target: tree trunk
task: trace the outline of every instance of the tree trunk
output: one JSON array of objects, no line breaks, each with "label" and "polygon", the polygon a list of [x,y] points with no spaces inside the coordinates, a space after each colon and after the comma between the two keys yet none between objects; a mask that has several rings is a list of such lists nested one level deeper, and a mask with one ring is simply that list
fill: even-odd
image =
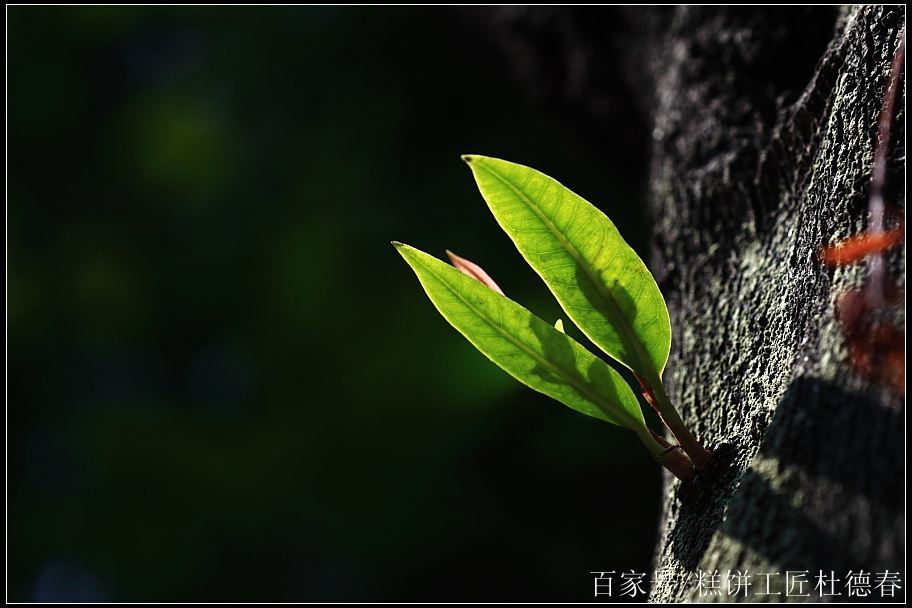
[{"label": "tree trunk", "polygon": [[[807,571],[811,596],[818,570],[835,571],[845,600],[845,574],[850,570],[904,572],[904,419],[901,401],[879,384],[858,379],[847,361],[843,332],[834,312],[838,296],[864,280],[864,266],[827,270],[818,259],[820,246],[863,230],[878,118],[904,18],[903,8],[848,8],[836,24],[835,34],[798,101],[776,109],[774,74],[778,64],[786,72],[792,45],[806,27],[783,11],[759,27],[740,10],[679,10],[664,38],[665,62],[656,68],[655,136],[651,185],[659,268],[675,331],[666,380],[686,422],[710,445],[721,446],[718,471],[691,489],[668,477],[655,567],[673,575],[652,590],[655,601],[726,599],[724,583],[721,596],[700,595],[693,573],[740,571],[771,574],[772,591],[784,594],[785,571]],[[901,188],[890,198],[904,209],[904,116],[902,109],[894,120],[890,175]],[[904,255],[893,255],[892,270],[904,289]],[[754,577],[751,593],[764,591],[767,579]]]},{"label": "tree trunk", "polygon": [[[838,590],[845,601],[847,571],[904,573],[904,419],[902,399],[881,382],[859,378],[850,364],[843,332],[835,312],[838,297],[865,279],[864,264],[827,269],[819,260],[820,247],[864,230],[877,127],[893,56],[904,26],[904,7],[811,8],[683,7],[610,13],[614,39],[624,39],[622,50],[598,38],[599,19],[578,11],[501,9],[487,22],[519,71],[538,91],[569,91],[564,104],[598,131],[605,119],[586,105],[624,64],[632,93],[653,133],[650,185],[656,254],[651,265],[669,304],[674,334],[672,352],[665,376],[669,393],[687,424],[715,453],[714,468],[685,485],[667,474],[655,566],[660,578],[650,592],[653,602],[785,599],[785,571],[808,572],[802,591],[819,600],[814,588],[818,571],[835,572]],[[904,210],[904,81],[899,91],[888,168],[891,202]],[[747,598],[727,596],[726,575],[741,571],[753,575]],[[889,255],[889,270],[904,291],[904,246]],[[719,594],[701,595],[698,574],[718,572]],[[769,590],[782,598],[762,598],[768,580],[759,574],[771,575]],[[603,68],[611,78],[593,77]]]}]

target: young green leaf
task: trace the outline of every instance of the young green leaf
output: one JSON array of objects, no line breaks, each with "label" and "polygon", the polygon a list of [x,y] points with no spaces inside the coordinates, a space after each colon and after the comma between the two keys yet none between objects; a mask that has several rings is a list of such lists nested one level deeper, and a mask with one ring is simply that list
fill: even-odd
[{"label": "young green leaf", "polygon": [[511,300],[499,294],[474,278],[427,254],[404,244],[394,243],[398,251],[415,272],[430,299],[442,315],[480,351],[492,361],[522,383],[582,413],[634,430],[642,438],[649,435],[636,396],[620,375],[574,340]]},{"label": "young green leaf", "polygon": [[547,175],[525,166],[483,156],[467,155],[462,158],[469,164],[481,193],[498,222],[511,238],[524,258],[543,279],[566,313],[592,341],[609,355],[649,381],[650,385],[658,385],[670,350],[671,332],[669,315],[658,286],[642,260],[624,240],[610,219],[597,208]]}]

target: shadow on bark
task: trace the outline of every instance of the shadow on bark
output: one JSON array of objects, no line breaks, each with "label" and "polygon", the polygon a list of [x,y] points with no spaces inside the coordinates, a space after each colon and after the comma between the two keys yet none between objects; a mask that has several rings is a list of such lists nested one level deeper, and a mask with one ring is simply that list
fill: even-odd
[{"label": "shadow on bark", "polygon": [[877,538],[871,531],[892,528],[878,523],[903,517],[903,413],[871,396],[846,390],[832,383],[814,378],[795,379],[781,401],[757,454],[746,471],[739,473],[734,462],[734,447],[725,445],[715,447],[716,468],[678,490],[681,509],[670,539],[673,556],[689,571],[697,568],[717,531],[736,540],[774,565],[784,570],[833,570],[843,574],[850,570],[901,570],[902,565],[883,557],[902,553],[901,538]]},{"label": "shadow on bark", "polygon": [[[848,391],[830,382],[803,377],[793,382],[777,409],[759,451],[731,500],[722,533],[734,538],[782,569],[802,570],[869,571],[877,569],[897,571],[903,566],[883,557],[902,553],[900,538],[879,538],[871,532],[893,528],[877,524],[903,517],[903,423],[901,411],[888,406],[870,395]],[[814,542],[799,541],[795,533]]]}]

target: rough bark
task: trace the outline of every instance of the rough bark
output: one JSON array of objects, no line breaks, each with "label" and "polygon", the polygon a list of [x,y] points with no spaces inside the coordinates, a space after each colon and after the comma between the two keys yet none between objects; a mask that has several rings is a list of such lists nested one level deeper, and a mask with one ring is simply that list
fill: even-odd
[{"label": "rough bark", "polygon": [[[848,570],[904,572],[904,401],[879,383],[862,380],[853,371],[835,311],[838,296],[864,280],[864,265],[826,269],[818,258],[821,246],[863,230],[877,124],[892,59],[904,22],[904,7],[786,9],[686,7],[623,14],[629,72],[637,77],[633,95],[653,134],[650,185],[657,257],[652,261],[671,312],[674,337],[666,378],[669,393],[689,427],[717,452],[714,468],[689,485],[667,476],[655,568],[667,577],[652,588],[652,601],[732,600],[723,594],[700,596],[692,576],[700,571],[771,573],[809,570],[811,592],[817,570],[834,570],[841,580]],[[486,21],[540,96],[549,90],[596,128],[607,118],[584,101],[598,98],[606,79],[592,76],[603,63],[616,75],[618,62],[606,59],[617,48],[600,45],[592,15],[502,10]],[[891,201],[904,210],[904,157],[905,85],[903,81],[894,124],[888,175]],[[890,271],[904,290],[904,246],[890,255]]]},{"label": "rough bark", "polygon": [[[867,8],[847,10],[837,24],[835,34],[798,102],[769,112],[770,98],[758,93],[754,66],[768,64],[766,45],[788,42],[753,35],[752,24],[729,14],[681,11],[665,38],[672,61],[657,69],[656,139],[654,143],[652,187],[660,262],[676,332],[667,381],[686,421],[713,446],[725,445],[725,463],[697,489],[668,480],[656,567],[678,574],[653,590],[652,599],[662,601],[704,599],[687,576],[698,570],[769,572],[835,570],[840,578],[849,570],[904,570],[904,419],[900,402],[881,386],[864,384],[852,371],[834,312],[837,296],[863,280],[864,266],[827,271],[817,258],[821,245],[864,229],[866,194],[876,139],[876,124],[903,18],[902,9]],[[893,182],[902,181],[904,111],[894,119]],[[902,279],[904,255],[893,255],[893,273]],[[904,185],[892,198],[904,208]]]}]

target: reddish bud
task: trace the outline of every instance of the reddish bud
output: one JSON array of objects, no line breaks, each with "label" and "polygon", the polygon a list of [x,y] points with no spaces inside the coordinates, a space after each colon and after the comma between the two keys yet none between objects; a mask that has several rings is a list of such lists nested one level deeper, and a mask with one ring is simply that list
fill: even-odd
[{"label": "reddish bud", "polygon": [[506,295],[496,283],[481,267],[467,259],[461,257],[448,250],[446,252],[453,265],[464,274],[479,281],[501,295]]}]

